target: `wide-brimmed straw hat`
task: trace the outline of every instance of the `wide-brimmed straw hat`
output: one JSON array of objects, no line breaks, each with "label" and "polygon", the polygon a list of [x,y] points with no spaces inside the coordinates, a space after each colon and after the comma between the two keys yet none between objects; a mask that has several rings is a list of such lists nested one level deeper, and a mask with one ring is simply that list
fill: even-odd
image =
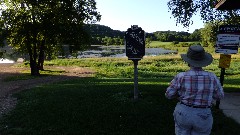
[{"label": "wide-brimmed straw hat", "polygon": [[181,58],[190,65],[194,67],[203,67],[207,66],[211,64],[213,60],[212,55],[206,52],[205,51],[203,47],[199,45],[193,45],[189,47],[187,54],[181,54]]}]

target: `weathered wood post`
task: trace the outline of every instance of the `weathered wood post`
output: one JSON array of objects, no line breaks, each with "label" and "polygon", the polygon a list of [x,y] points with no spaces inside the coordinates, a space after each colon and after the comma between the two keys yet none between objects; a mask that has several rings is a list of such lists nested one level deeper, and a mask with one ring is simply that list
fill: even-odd
[{"label": "weathered wood post", "polygon": [[134,98],[135,100],[138,99],[139,95],[138,84],[138,67],[137,69],[138,61],[139,61],[137,58],[136,60],[132,60],[134,63]]},{"label": "weathered wood post", "polygon": [[125,33],[125,47],[126,55],[128,58],[128,59],[133,61],[134,65],[134,100],[137,100],[139,96],[138,83],[138,71],[137,64],[138,66],[138,61],[142,59],[145,54],[145,34],[144,30],[141,29],[143,28],[136,26],[138,25],[132,25],[130,29],[129,27],[128,29]]}]

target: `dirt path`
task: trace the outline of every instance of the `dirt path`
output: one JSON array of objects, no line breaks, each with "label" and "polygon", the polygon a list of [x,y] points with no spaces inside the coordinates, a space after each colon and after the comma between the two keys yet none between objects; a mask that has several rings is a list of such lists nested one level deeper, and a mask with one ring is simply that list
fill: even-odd
[{"label": "dirt path", "polygon": [[12,76],[13,77],[21,75],[23,70],[26,70],[30,68],[18,68],[13,65],[15,64],[0,64],[0,117],[2,116],[1,115],[8,112],[14,108],[18,100],[14,98],[13,99],[12,94],[20,91],[26,89],[34,87],[45,84],[72,79],[80,77],[86,77],[90,76],[95,72],[87,68],[75,67],[67,67],[59,66],[45,67],[45,69],[59,69],[64,72],[63,74],[59,75],[42,77],[38,78],[25,80],[11,81],[7,82],[3,80],[5,79]]}]

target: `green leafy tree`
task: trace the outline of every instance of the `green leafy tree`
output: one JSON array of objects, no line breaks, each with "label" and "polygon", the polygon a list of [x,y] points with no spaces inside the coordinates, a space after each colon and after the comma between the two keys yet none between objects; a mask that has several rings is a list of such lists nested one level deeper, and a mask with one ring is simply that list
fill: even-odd
[{"label": "green leafy tree", "polygon": [[187,27],[193,23],[192,16],[199,12],[203,21],[206,22],[211,22],[215,20],[227,22],[233,24],[239,23],[240,17],[239,18],[240,12],[239,10],[227,10],[223,11],[214,9],[215,5],[219,2],[216,0],[169,0],[168,5],[169,9],[176,20],[177,25],[178,24],[182,24],[185,27]]},{"label": "green leafy tree", "polygon": [[113,45],[114,44],[114,40],[110,37],[104,36],[106,37],[102,38],[104,44],[108,46],[109,45]]},{"label": "green leafy tree", "polygon": [[205,27],[201,29],[201,44],[205,46],[207,46],[214,47],[217,39],[218,29],[218,27],[223,23],[218,22],[214,21],[216,22],[210,22],[205,24],[204,26]]},{"label": "green leafy tree", "polygon": [[59,48],[55,45],[61,45],[68,44],[71,46],[71,50],[75,50],[83,48],[85,45],[89,44],[89,37],[83,28],[84,23],[94,23],[100,20],[100,14],[96,10],[96,4],[95,0],[30,0],[5,0],[0,3],[2,8],[0,9],[1,15],[0,21],[3,23],[3,29],[7,30],[7,43],[19,51],[19,52],[28,53],[30,60],[31,75],[39,75],[39,69],[43,69],[44,56],[45,56],[44,52],[48,49],[49,56],[52,48]]},{"label": "green leafy tree", "polygon": [[116,37],[118,38],[113,38],[113,44],[116,45],[121,45],[120,41],[120,37]]},{"label": "green leafy tree", "polygon": [[120,45],[124,45],[124,39],[122,37],[120,40]]},{"label": "green leafy tree", "polygon": [[192,41],[200,41],[201,39],[201,29],[195,29],[193,33],[189,36],[189,40]]},{"label": "green leafy tree", "polygon": [[152,38],[150,37],[151,38],[146,38],[145,43],[146,47],[149,47],[151,42],[152,42]]},{"label": "green leafy tree", "polygon": [[186,32],[182,32],[170,31],[159,31],[154,33],[155,36],[159,41],[166,42],[178,41],[181,42],[188,41],[188,37],[190,36],[190,33]]}]

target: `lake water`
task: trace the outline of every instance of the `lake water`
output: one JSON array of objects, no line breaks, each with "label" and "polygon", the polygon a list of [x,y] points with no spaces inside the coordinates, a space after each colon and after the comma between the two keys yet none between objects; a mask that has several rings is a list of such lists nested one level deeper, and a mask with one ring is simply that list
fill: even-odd
[{"label": "lake water", "polygon": [[1,58],[0,59],[0,64],[3,63],[14,63],[14,61],[9,59]]},{"label": "lake water", "polygon": [[[92,45],[90,49],[85,51],[79,52],[77,59],[78,58],[86,58],[103,57],[116,57],[120,58],[122,57],[126,57],[125,48],[125,46],[108,46]],[[145,56],[155,56],[167,54],[176,54],[177,52],[178,51],[167,50],[160,48],[146,48],[145,51]],[[1,59],[0,57],[0,64],[3,63],[14,63],[15,61],[8,59]]]},{"label": "lake water", "polygon": [[[78,57],[79,58],[86,58],[103,57],[126,57],[125,48],[125,46],[108,46],[92,45],[90,50],[79,52]],[[166,50],[162,48],[146,48],[145,51],[145,56],[154,56],[168,54],[176,54],[177,52],[178,51]]]}]

